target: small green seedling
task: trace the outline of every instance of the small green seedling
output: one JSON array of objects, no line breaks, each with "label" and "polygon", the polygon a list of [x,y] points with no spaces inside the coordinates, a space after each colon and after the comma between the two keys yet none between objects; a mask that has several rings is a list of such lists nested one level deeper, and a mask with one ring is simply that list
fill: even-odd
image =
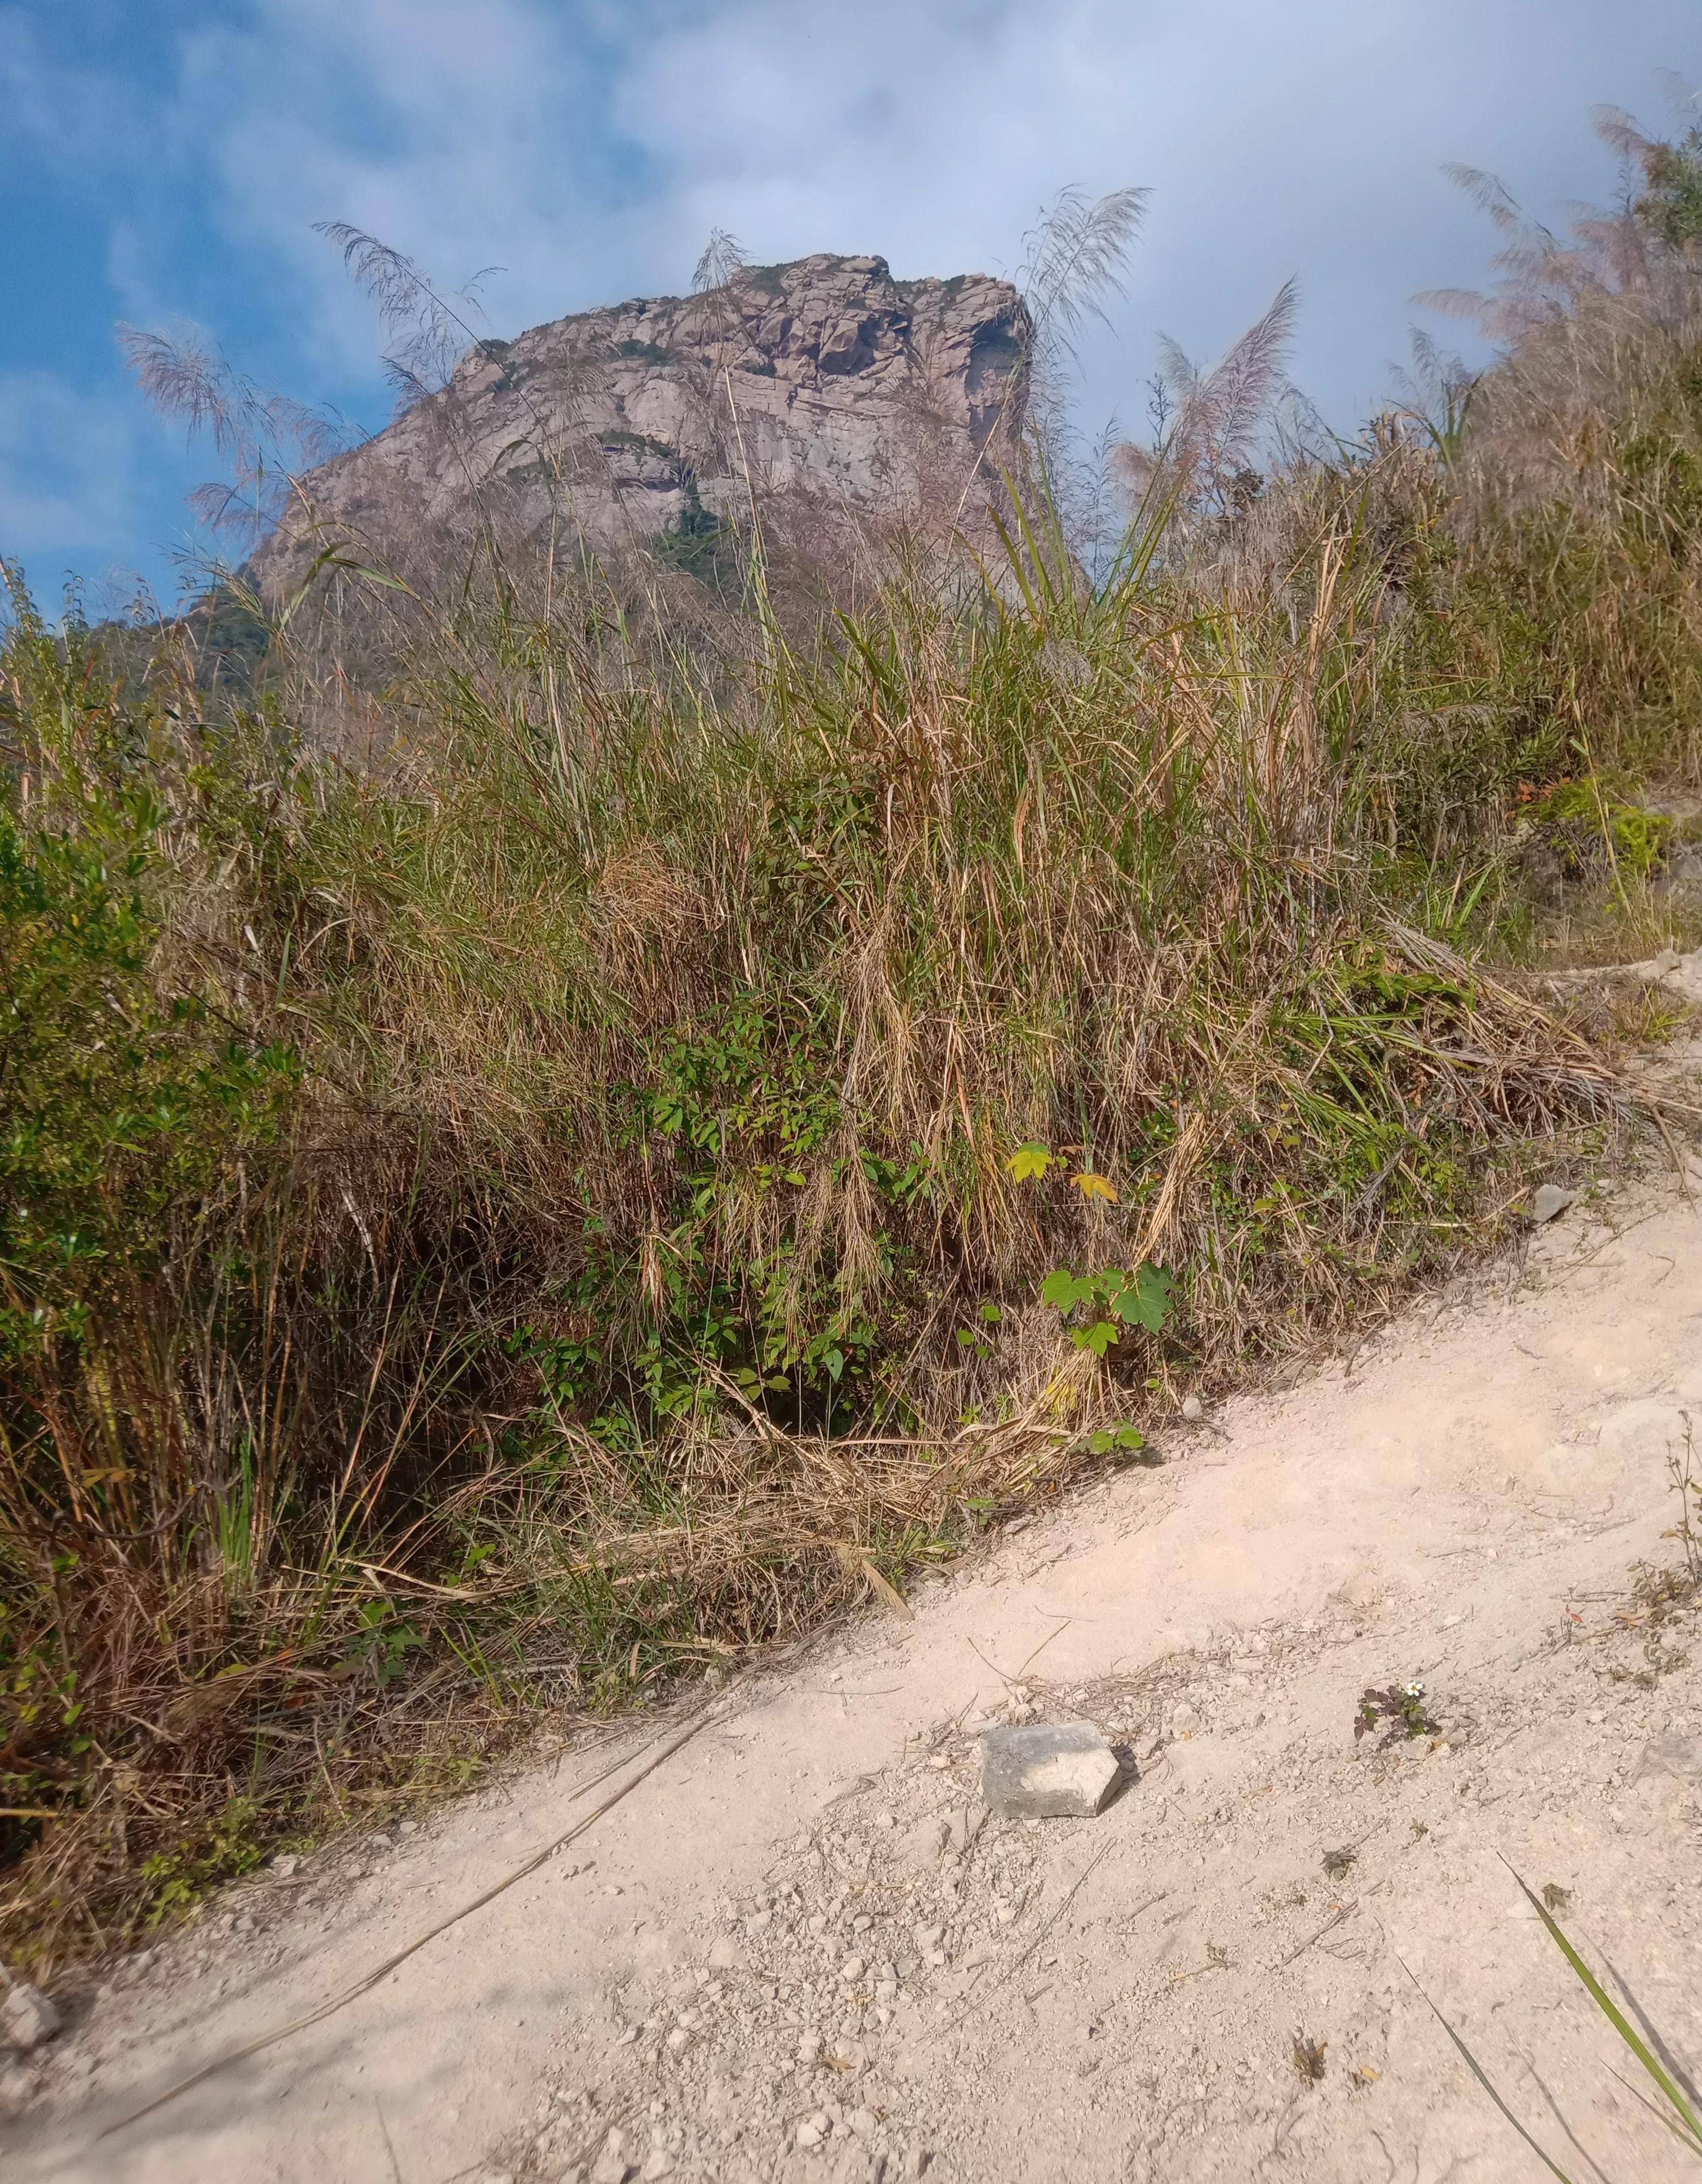
[{"label": "small green seedling", "polygon": [[1415,1679],[1407,1684],[1368,1688],[1363,1692],[1354,1724],[1355,1743],[1382,1726],[1381,1749],[1396,1742],[1440,1733],[1440,1724],[1431,1717],[1426,1703],[1425,1685]]},{"label": "small green seedling", "polygon": [[979,1327],[957,1329],[956,1340],[960,1351],[972,1354],[979,1360],[988,1360],[994,1353],[986,1329],[1001,1323],[1003,1317],[1001,1306],[996,1302],[986,1301],[979,1306]]},{"label": "small green seedling", "polygon": [[1113,1268],[1092,1275],[1078,1275],[1067,1269],[1056,1270],[1046,1277],[1041,1288],[1041,1301],[1067,1317],[1081,1309],[1096,1315],[1089,1325],[1069,1329],[1074,1346],[1102,1359],[1126,1327],[1137,1326],[1155,1335],[1162,1331],[1172,1308],[1176,1279],[1169,1272],[1147,1262],[1131,1273]]},{"label": "small green seedling", "polygon": [[1113,1429],[1098,1429],[1086,1435],[1085,1446],[1095,1456],[1137,1452],[1146,1447],[1145,1436],[1134,1425],[1124,1424]]}]

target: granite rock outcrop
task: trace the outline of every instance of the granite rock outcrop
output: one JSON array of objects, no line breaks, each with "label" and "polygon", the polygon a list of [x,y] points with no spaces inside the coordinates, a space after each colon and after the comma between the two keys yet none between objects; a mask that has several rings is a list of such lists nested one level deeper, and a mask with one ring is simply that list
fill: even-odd
[{"label": "granite rock outcrop", "polygon": [[818,254],[781,265],[740,268],[724,286],[703,295],[626,302],[472,347],[441,390],[416,401],[385,431],[305,475],[254,566],[265,588],[276,594],[300,582],[326,548],[349,540],[394,560],[493,527],[503,540],[580,537],[599,553],[661,542],[690,543],[770,507],[802,527],[957,512],[984,504],[1016,447],[1023,421],[1030,320],[1015,287],[984,275],[899,281],[881,258]]}]

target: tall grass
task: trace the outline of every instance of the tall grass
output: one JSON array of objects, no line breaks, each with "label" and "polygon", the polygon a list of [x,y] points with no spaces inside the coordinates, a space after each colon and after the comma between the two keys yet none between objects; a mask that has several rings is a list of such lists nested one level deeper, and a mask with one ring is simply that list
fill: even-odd
[{"label": "tall grass", "polygon": [[[1629,2015],[1559,1924],[1547,1899],[1566,1895],[1550,1886],[1539,1896],[1515,1872],[1516,1883],[1593,2007],[1638,2064],[1649,2090],[1621,2075],[1621,2081],[1693,2161],[1702,2161],[1702,2120],[1694,2092],[1682,2069],[1674,2063],[1666,2043],[1627,1993]],[[1519,2118],[1464,2038],[1415,1978],[1419,1992],[1492,2103],[1559,2184],[1574,2182]],[[1589,2167],[1599,2178],[1605,2174],[1592,2159]]]},{"label": "tall grass", "polygon": [[[1589,492],[1545,483],[1521,502],[1488,423],[1477,475],[1396,429],[1232,496],[1155,491],[1101,582],[1085,582],[1043,493],[1013,485],[1007,560],[979,582],[918,538],[894,556],[873,603],[801,638],[754,573],[745,610],[683,640],[591,562],[533,577],[486,562],[441,607],[378,582],[357,603],[361,644],[387,679],[356,691],[305,610],[276,636],[260,699],[206,699],[183,632],[159,632],[145,673],[76,621],[50,632],[15,576],[0,680],[8,794],[0,833],[0,1695],[8,1852],[0,1947],[47,1965],[142,1929],[281,1838],[375,1812],[463,1776],[549,1700],[602,1706],[810,1621],[948,1552],[988,1514],[1152,1433],[1181,1394],[1293,1357],[1493,1240],[1535,1165],[1609,1150],[1630,1114],[1611,1064],[1490,961],[1521,917],[1521,847],[1557,788],[1606,782],[1603,840],[1649,762],[1694,771],[1694,580],[1685,533],[1654,523],[1615,434],[1660,398],[1676,447],[1702,431],[1702,399],[1679,412],[1696,334],[1649,320],[1601,393]],[[1166,1272],[1169,1309],[1108,1322],[1042,1300],[1048,1275]]]}]

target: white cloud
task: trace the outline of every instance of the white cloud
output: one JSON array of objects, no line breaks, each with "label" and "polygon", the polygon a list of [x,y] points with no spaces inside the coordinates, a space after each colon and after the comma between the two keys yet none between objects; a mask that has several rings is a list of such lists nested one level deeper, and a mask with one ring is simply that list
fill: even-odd
[{"label": "white cloud", "polygon": [[371,360],[376,340],[372,309],[351,295],[332,251],[311,230],[315,220],[346,219],[416,257],[431,275],[450,288],[492,264],[505,268],[499,284],[509,326],[559,315],[571,294],[596,292],[619,258],[607,231],[608,163],[583,157],[583,136],[596,92],[589,51],[554,11],[528,0],[259,0],[247,28],[202,33],[185,45],[184,98],[201,116],[220,192],[216,214],[237,242],[273,254],[308,300],[316,338],[344,365]]},{"label": "white cloud", "polygon": [[107,396],[82,396],[44,371],[0,374],[0,554],[26,562],[45,553],[103,549],[126,532],[135,513],[134,418],[129,409]]},{"label": "white cloud", "polygon": [[[1502,168],[1552,214],[1559,190],[1585,195],[1610,178],[1588,137],[1584,109],[1596,98],[1646,103],[1657,62],[1694,32],[1683,0],[1648,0],[1632,12],[1576,1],[1320,0],[1283,8],[1257,0],[1197,0],[1186,9],[1096,0],[1049,5],[870,0],[857,9],[771,0],[723,0],[662,36],[636,42],[621,89],[622,122],[648,148],[672,148],[677,196],[700,228],[718,219],[767,257],[823,246],[880,249],[908,270],[949,271],[1017,257],[1021,229],[1060,182],[1152,185],[1151,221],[1120,322],[1141,358],[1156,326],[1212,352],[1234,337],[1292,272],[1303,279],[1301,375],[1337,405],[1375,397],[1386,357],[1402,346],[1414,291],[1481,275],[1494,238],[1438,171],[1449,158]],[[1132,393],[1131,358],[1090,344],[1091,390],[1102,404]]]},{"label": "white cloud", "polygon": [[1186,11],[1102,0],[255,0],[245,25],[201,32],[184,45],[183,116],[212,148],[220,220],[256,254],[256,281],[282,268],[317,351],[346,370],[371,357],[375,329],[310,223],[343,216],[409,250],[448,282],[492,261],[507,269],[488,290],[499,332],[618,295],[681,285],[707,228],[725,225],[765,259],[823,248],[880,250],[903,272],[1009,268],[1037,205],[1062,183],[1153,185],[1152,222],[1121,324],[1136,342],[1133,359],[1094,343],[1088,361],[1095,401],[1130,400],[1156,326],[1203,349],[1220,348],[1292,271],[1303,276],[1302,372],[1335,404],[1373,397],[1416,289],[1481,272],[1491,240],[1437,171],[1452,156],[1498,167],[1542,192],[1599,186],[1607,170],[1588,150],[1583,110],[1597,97],[1647,103],[1656,64],[1686,41],[1685,0],[1643,0],[1634,16],[1592,0],[1320,1],[1280,9],[1262,0],[1197,0]]},{"label": "white cloud", "polygon": [[[681,287],[711,226],[728,226],[762,259],[825,248],[880,251],[903,273],[1011,270],[1037,207],[1063,184],[1152,186],[1150,218],[1112,337],[1084,346],[1085,414],[1138,422],[1159,327],[1197,354],[1218,353],[1293,273],[1303,287],[1297,376],[1343,423],[1381,395],[1419,289],[1482,280],[1496,238],[1438,173],[1451,157],[1495,168],[1546,217],[1610,186],[1612,170],[1585,129],[1592,100],[1651,108],[1657,67],[1694,47],[1694,0],[1194,0],[1186,9],[1142,0],[217,0],[163,53],[175,91],[43,58],[47,41],[0,0],[0,93],[49,168],[105,212],[109,280],[129,316],[200,315],[243,365],[304,399],[365,386],[379,415],[377,320],[311,224],[347,218],[407,251],[448,286],[493,263],[488,308],[499,333],[618,297]],[[0,389],[0,521],[18,537],[110,542],[124,532],[130,457],[113,412],[27,376]]]}]

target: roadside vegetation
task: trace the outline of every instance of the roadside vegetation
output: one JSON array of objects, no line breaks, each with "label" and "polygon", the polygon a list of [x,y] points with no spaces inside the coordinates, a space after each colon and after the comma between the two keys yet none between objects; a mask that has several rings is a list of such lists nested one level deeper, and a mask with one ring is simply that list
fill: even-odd
[{"label": "roadside vegetation", "polygon": [[[807,624],[773,596],[759,536],[685,640],[671,635],[667,570],[648,595],[580,556],[449,573],[437,598],[343,567],[333,606],[273,618],[259,674],[208,675],[215,627],[258,650],[238,586],[198,619],[128,636],[45,620],[13,570],[0,694],[0,1954],[43,1969],[140,1935],[276,1845],[377,1816],[464,1780],[539,1718],[638,1700],[872,1592],[884,1602],[995,1517],[1092,1464],[1145,1460],[1183,1397],[1296,1359],[1509,1234],[1533,1178],[1621,1157],[1638,1113],[1610,1026],[1560,1015],[1543,964],[1641,956],[1699,929],[1676,875],[1702,772],[1702,146],[1649,144],[1623,126],[1643,197],[1565,244],[1513,232],[1507,291],[1488,303],[1504,358],[1475,382],[1423,350],[1409,399],[1352,444],[1268,434],[1281,317],[1210,375],[1175,361],[1155,444],[1119,457],[1133,515],[1102,555],[1080,554],[1069,482],[1035,456],[973,582],[962,549],[911,540],[846,615]],[[326,625],[340,610],[382,667],[352,683]]]}]

